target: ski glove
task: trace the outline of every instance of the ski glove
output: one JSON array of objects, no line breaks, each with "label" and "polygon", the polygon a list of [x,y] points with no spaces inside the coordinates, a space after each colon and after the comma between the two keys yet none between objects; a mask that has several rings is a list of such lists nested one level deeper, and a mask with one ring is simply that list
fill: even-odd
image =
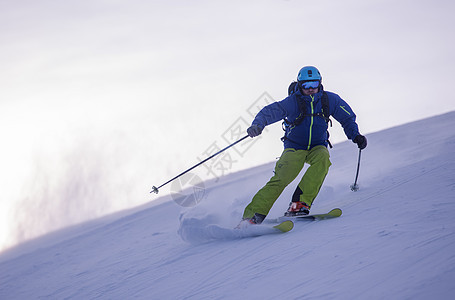
[{"label": "ski glove", "polygon": [[254,124],[247,129],[248,136],[249,135],[251,137],[255,137],[261,134],[263,129],[261,126]]},{"label": "ski glove", "polygon": [[359,134],[354,138],[353,142],[357,144],[359,149],[363,150],[367,145],[367,140],[365,136]]}]

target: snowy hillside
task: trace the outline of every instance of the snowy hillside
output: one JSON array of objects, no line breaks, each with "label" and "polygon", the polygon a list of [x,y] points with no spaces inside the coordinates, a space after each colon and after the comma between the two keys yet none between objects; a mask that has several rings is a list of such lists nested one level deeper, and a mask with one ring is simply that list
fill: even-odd
[{"label": "snowy hillside", "polygon": [[[254,194],[272,175],[274,162],[227,176],[216,182],[206,182],[205,200],[193,208],[183,208],[166,196],[144,207],[58,232],[6,251],[0,257],[0,299],[243,299],[247,298],[268,299],[452,299],[455,292],[455,130],[455,111],[446,114],[367,135],[369,144],[363,153],[359,179],[360,191],[353,193],[349,188],[355,176],[358,149],[351,141],[335,145],[331,152],[332,168],[312,209],[313,214],[339,206],[343,211],[342,217],[332,220],[296,223],[294,229],[289,233],[234,240],[185,242],[185,223],[197,222],[202,227],[213,223],[229,227],[235,226],[241,218],[242,210]],[[294,188],[295,182],[285,190],[268,217],[279,217],[287,207]]]}]

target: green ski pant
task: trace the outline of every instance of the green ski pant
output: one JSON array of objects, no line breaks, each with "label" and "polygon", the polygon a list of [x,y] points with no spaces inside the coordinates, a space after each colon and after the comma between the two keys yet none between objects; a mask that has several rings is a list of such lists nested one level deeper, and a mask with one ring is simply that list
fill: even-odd
[{"label": "green ski pant", "polygon": [[329,151],[325,146],[317,146],[309,150],[298,150],[291,148],[285,148],[275,167],[275,174],[263,188],[256,193],[251,202],[245,209],[243,218],[252,218],[255,213],[267,215],[275,202],[281,194],[287,185],[289,185],[298,175],[303,168],[305,163],[308,163],[310,166],[306,171],[297,188],[292,200],[305,202],[307,205],[311,206],[319,191],[331,165]]}]

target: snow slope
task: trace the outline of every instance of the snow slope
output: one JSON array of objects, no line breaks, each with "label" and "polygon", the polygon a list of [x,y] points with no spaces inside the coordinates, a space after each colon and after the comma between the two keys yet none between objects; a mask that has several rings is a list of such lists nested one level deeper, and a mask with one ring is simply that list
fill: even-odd
[{"label": "snow slope", "polygon": [[[254,194],[272,175],[274,162],[227,176],[217,182],[206,182],[206,199],[193,208],[182,208],[167,196],[144,207],[61,231],[35,240],[4,252],[0,257],[0,299],[222,299],[238,299],[247,298],[272,299],[452,299],[455,292],[455,157],[455,111],[368,135],[369,146],[363,152],[359,179],[360,189],[356,194],[349,189],[356,173],[357,147],[350,142],[338,144],[331,150],[332,168],[312,209],[315,214],[337,206],[343,209],[343,216],[332,220],[296,223],[294,230],[289,233],[234,240],[185,242],[188,222],[198,223],[201,228],[210,224],[233,226],[239,222],[243,208]],[[277,218],[286,208],[296,183],[292,183],[277,202],[268,216]]]}]

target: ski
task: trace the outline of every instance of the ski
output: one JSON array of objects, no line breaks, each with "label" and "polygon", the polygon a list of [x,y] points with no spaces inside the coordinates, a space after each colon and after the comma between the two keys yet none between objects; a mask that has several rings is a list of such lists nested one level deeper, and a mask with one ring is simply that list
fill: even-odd
[{"label": "ski", "polygon": [[225,227],[215,224],[198,226],[194,224],[182,224],[178,232],[183,240],[192,243],[196,243],[207,242],[215,240],[230,240],[247,238],[273,234],[279,234],[287,232],[293,229],[294,223],[290,220],[284,220],[273,224],[265,224],[251,225],[244,228],[231,228]]},{"label": "ski", "polygon": [[313,214],[289,217],[285,216],[280,217],[272,221],[278,222],[282,222],[286,220],[298,221],[302,221],[306,220],[308,221],[319,220],[323,220],[335,218],[339,217],[342,215],[342,211],[340,208],[336,208],[326,213],[318,214]]},{"label": "ski", "polygon": [[277,225],[273,226],[273,228],[275,228],[281,231],[282,232],[287,232],[293,229],[294,225],[294,223],[290,220],[286,220]]}]

